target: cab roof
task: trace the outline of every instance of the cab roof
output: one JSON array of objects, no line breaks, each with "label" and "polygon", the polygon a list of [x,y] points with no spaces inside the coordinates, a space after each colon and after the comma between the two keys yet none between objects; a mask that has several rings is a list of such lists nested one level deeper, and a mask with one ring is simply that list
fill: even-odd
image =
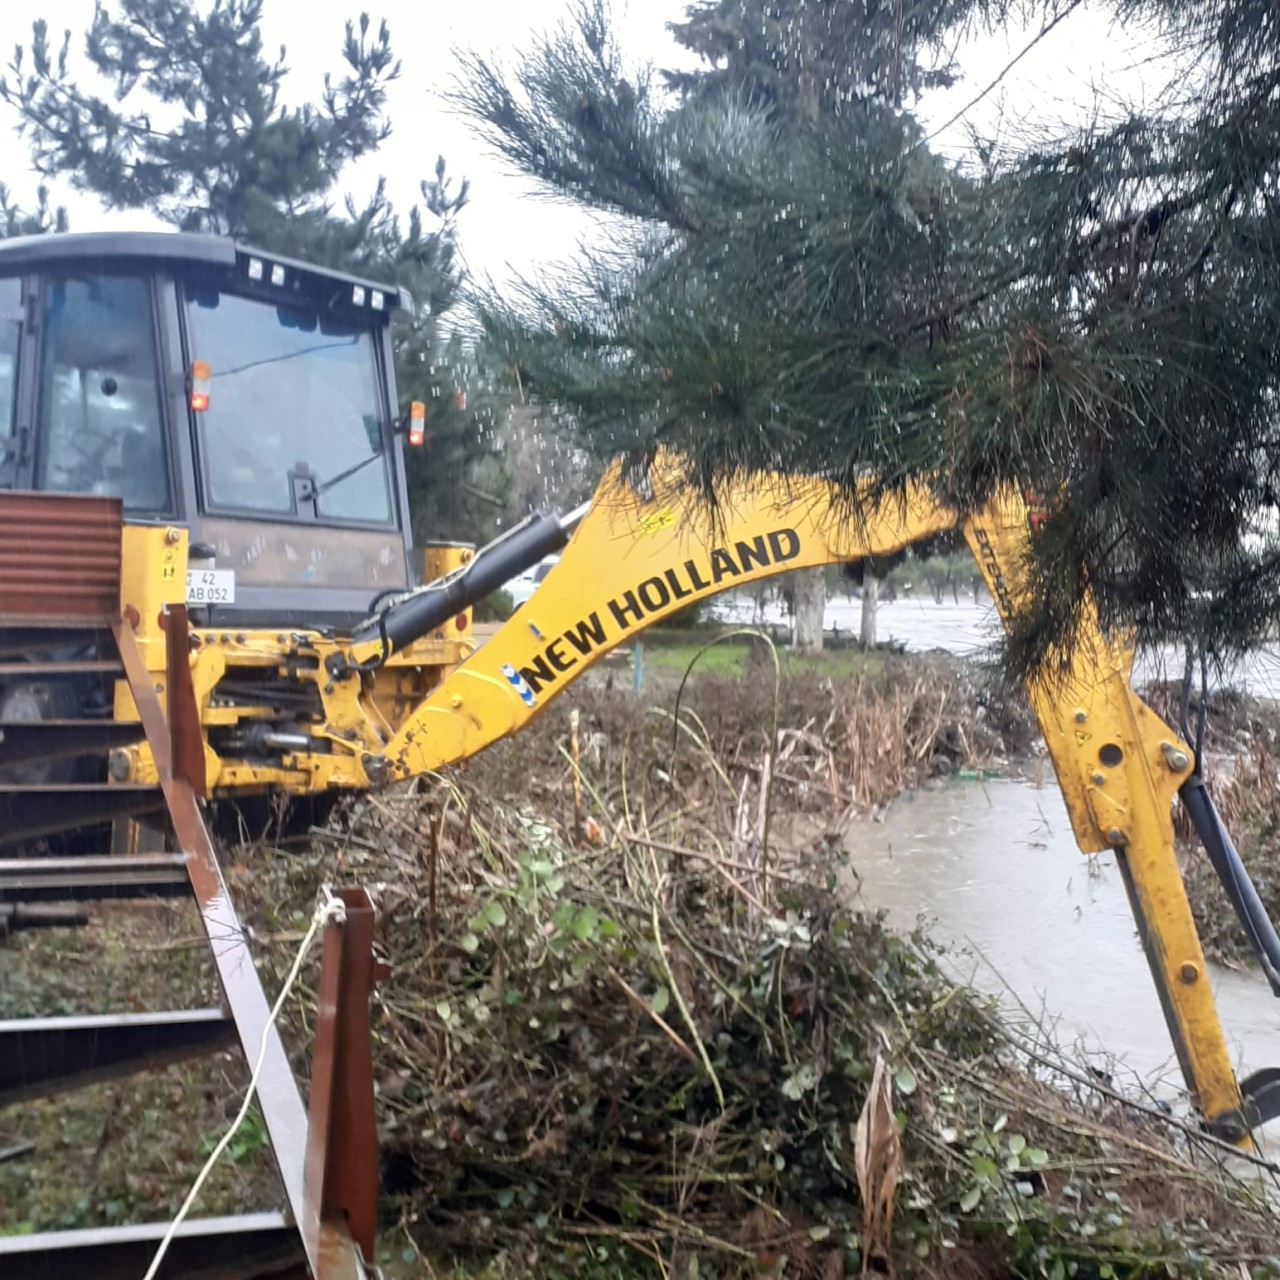
[{"label": "cab roof", "polygon": [[413,310],[413,299],[406,289],[260,250],[225,237],[186,232],[136,232],[132,231],[46,234],[0,239],[0,276],[78,262],[104,266],[109,263],[169,263],[221,268],[250,279],[251,264],[262,264],[262,279],[270,281],[273,267],[283,268],[286,274],[300,274],[314,286],[329,282],[342,286],[341,302],[351,306],[352,291],[363,289],[366,300],[376,292],[385,299],[385,310]]}]

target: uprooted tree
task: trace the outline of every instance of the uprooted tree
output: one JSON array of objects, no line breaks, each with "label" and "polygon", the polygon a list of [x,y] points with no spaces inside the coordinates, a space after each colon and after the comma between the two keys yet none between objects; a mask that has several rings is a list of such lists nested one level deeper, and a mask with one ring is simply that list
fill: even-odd
[{"label": "uprooted tree", "polygon": [[[441,330],[441,318],[457,303],[463,279],[456,252],[456,217],[467,201],[467,187],[448,180],[442,159],[420,187],[422,202],[400,219],[380,182],[365,206],[335,199],[339,181],[349,164],[376,151],[390,134],[385,95],[400,71],[385,23],[373,28],[366,13],[346,24],[341,78],[326,77],[317,102],[290,108],[281,99],[288,73],[283,48],[274,59],[265,52],[261,30],[262,0],[228,0],[206,9],[177,0],[120,0],[117,9],[98,6],[83,42],[87,73],[112,86],[108,96],[86,87],[73,61],[71,31],[56,45],[43,18],[34,22],[30,47],[19,46],[0,84],[0,99],[14,109],[37,171],[100,199],[107,209],[145,209],[178,229],[231,236],[272,251],[401,284],[416,298],[417,314],[396,329],[398,385],[406,399],[423,399],[431,408],[431,449],[410,454],[410,485],[415,527],[424,535],[486,535],[508,484],[496,444],[496,408],[470,357]],[[46,229],[50,221],[39,219],[16,223],[19,230]]]},{"label": "uprooted tree", "polygon": [[[1280,23],[1269,0],[1115,0],[1118,20],[1158,19],[1180,50],[1179,80],[1145,112],[1125,111],[1016,152],[987,146],[960,169],[941,162],[911,118],[876,99],[878,81],[858,68],[827,111],[783,124],[748,93],[671,104],[651,78],[625,63],[598,7],[532,50],[510,76],[479,57],[468,63],[459,95],[500,151],[553,194],[627,215],[630,244],[586,260],[573,288],[533,288],[490,311],[489,324],[540,396],[567,404],[598,447],[645,460],[661,445],[685,456],[690,484],[709,497],[728,473],[822,471],[839,481],[853,508],[919,479],[962,509],[980,504],[1002,483],[1049,493],[1055,506],[1027,566],[1035,602],[1010,644],[1013,664],[1024,671],[1070,645],[1090,591],[1106,626],[1133,625],[1144,642],[1190,638],[1221,654],[1252,644],[1280,619],[1276,404],[1280,318]],[[998,20],[1005,5],[914,5],[902,67],[975,11]],[[854,5],[808,4],[812,20],[833,26]],[[796,53],[799,23],[777,29],[775,61]],[[911,85],[874,41],[891,81]]]}]

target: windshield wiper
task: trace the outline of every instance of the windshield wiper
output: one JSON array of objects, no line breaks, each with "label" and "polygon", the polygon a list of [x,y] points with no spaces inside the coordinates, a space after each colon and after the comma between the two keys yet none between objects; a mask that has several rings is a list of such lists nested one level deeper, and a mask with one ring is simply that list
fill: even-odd
[{"label": "windshield wiper", "polygon": [[312,492],[313,499],[317,499],[338,485],[361,471],[371,463],[380,459],[383,455],[381,450],[379,450],[330,479],[314,486]]}]

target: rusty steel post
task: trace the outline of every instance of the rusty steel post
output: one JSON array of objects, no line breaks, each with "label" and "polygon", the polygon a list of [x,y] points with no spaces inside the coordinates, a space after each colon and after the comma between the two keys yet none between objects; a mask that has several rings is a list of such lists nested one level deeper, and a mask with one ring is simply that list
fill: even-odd
[{"label": "rusty steel post", "polygon": [[187,782],[197,797],[208,797],[203,736],[190,668],[190,639],[186,605],[166,605],[163,615],[166,643],[166,687],[171,759],[170,764],[171,777]]},{"label": "rusty steel post", "polygon": [[302,1224],[304,1242],[310,1234],[322,1256],[345,1235],[358,1246],[367,1262],[373,1262],[378,1188],[378,1157],[368,1003],[373,985],[386,971],[375,960],[373,948],[374,910],[366,891],[356,888],[335,891],[345,908],[345,918],[328,922],[324,934],[315,1028],[304,1183],[309,1220]]}]

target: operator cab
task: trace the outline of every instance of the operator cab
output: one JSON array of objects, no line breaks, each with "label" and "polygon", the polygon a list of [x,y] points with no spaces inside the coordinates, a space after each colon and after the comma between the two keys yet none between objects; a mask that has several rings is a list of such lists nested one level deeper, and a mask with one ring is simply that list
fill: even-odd
[{"label": "operator cab", "polygon": [[287,260],[215,237],[173,233],[114,233],[26,237],[0,241],[0,488],[120,497],[128,523],[187,526],[192,547],[187,600],[201,625],[348,626],[366,616],[372,599],[413,584],[402,439],[395,409],[390,323],[393,313],[413,306],[406,293],[391,287]]}]

